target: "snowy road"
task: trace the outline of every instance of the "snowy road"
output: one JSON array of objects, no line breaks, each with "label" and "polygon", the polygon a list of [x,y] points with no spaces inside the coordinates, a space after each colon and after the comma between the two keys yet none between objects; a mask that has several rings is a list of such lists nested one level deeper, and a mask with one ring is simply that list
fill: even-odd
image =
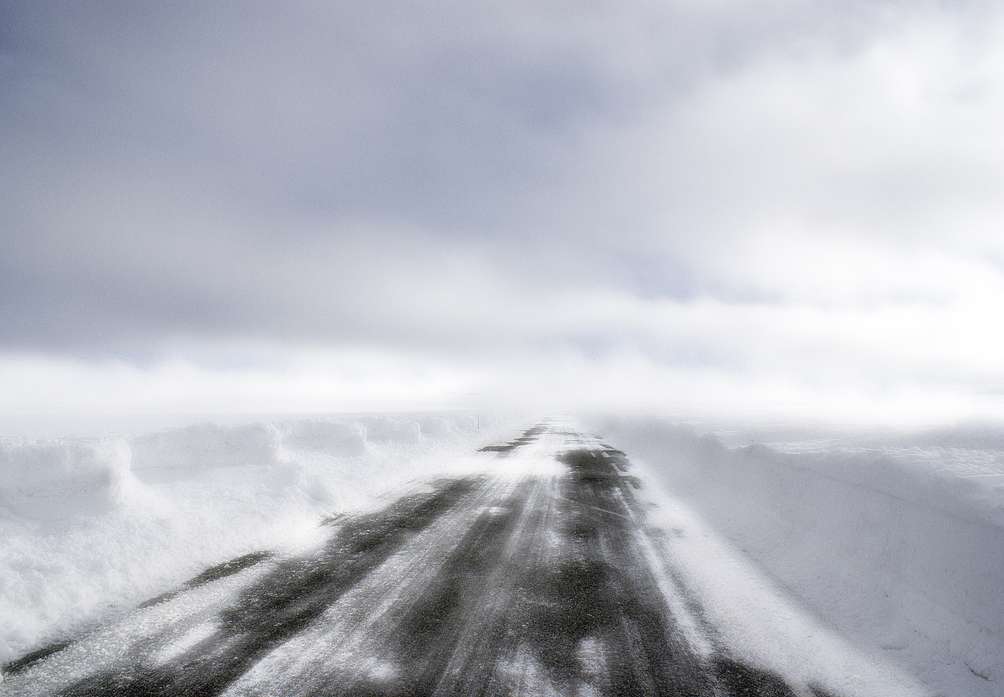
[{"label": "snowy road", "polygon": [[483,448],[485,474],[437,481],[376,513],[325,522],[331,531],[318,547],[296,557],[250,554],[206,571],[176,591],[154,599],[121,620],[69,644],[50,647],[7,665],[3,695],[111,696],[287,695],[751,695],[824,697],[833,693],[810,683],[797,684],[721,650],[699,604],[678,580],[664,537],[644,524],[645,512],[627,456],[597,439],[542,423],[511,442]]}]

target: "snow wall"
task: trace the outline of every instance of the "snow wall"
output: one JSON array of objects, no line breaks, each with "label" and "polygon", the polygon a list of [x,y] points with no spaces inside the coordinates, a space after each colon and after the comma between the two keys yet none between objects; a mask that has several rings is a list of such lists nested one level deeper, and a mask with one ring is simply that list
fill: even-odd
[{"label": "snow wall", "polygon": [[636,461],[667,492],[686,503],[805,608],[865,648],[883,654],[941,694],[989,697],[1004,693],[1004,448],[984,438],[962,441],[946,432],[944,439],[904,442],[894,447],[816,447],[813,452],[786,452],[761,444],[727,448],[720,439],[661,421],[598,419],[591,426]]}]

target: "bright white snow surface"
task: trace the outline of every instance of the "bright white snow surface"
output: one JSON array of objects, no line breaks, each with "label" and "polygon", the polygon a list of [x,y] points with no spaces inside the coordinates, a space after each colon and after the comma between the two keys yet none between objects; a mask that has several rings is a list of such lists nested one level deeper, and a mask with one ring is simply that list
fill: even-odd
[{"label": "bright white snow surface", "polygon": [[[904,694],[987,697],[1004,692],[1004,431],[985,429],[955,429],[915,435],[846,435],[683,426],[660,420],[589,419],[587,426],[630,456],[655,504],[649,521],[662,527],[679,582],[693,593],[718,641],[740,656],[789,676],[801,673],[840,694]],[[0,442],[0,663],[124,614],[140,602],[180,584],[213,564],[260,549],[297,550],[318,542],[323,517],[381,506],[422,480],[484,469],[485,459],[474,454],[477,445],[506,439],[527,425],[507,418],[455,414],[344,417],[229,426],[201,425],[133,437]],[[191,641],[209,628],[195,623],[177,641]],[[907,674],[927,685],[912,689]]]},{"label": "bright white snow surface", "polygon": [[[862,652],[884,657],[924,683],[932,695],[994,697],[1004,694],[1004,431],[994,428],[959,428],[915,434],[860,435],[698,428],[656,420],[596,419],[590,426],[629,455],[649,484],[662,491],[652,519],[670,531],[668,547],[726,642],[765,665],[792,666],[790,660],[815,642],[819,652],[839,656],[824,647],[825,627],[834,628]],[[791,615],[774,601],[775,596],[785,596],[806,612]],[[787,645],[795,638],[814,635],[801,648]]]},{"label": "bright white snow surface", "polygon": [[148,598],[171,589],[214,564],[257,550],[293,550],[320,541],[322,518],[382,506],[415,481],[465,472],[484,463],[473,456],[477,446],[520,428],[482,415],[361,416],[224,426],[205,424],[134,437],[35,441],[0,439],[0,664],[51,641],[69,638],[99,622],[121,615]]}]

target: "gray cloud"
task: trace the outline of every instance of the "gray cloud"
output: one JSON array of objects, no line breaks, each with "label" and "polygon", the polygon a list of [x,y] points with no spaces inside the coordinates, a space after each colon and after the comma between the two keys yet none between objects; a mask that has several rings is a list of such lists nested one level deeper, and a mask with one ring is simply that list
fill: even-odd
[{"label": "gray cloud", "polygon": [[[1004,28],[1000,11],[985,3],[705,2],[461,3],[246,3],[208,8],[204,3],[6,3],[0,23],[0,172],[4,201],[0,211],[0,353],[86,361],[113,358],[148,367],[169,359],[219,366],[225,346],[376,347],[409,357],[462,362],[474,373],[550,361],[563,351],[593,362],[629,354],[658,371],[716,370],[737,380],[756,374],[810,386],[822,368],[872,386],[885,382],[975,385],[1004,379],[970,347],[1004,347],[1004,340],[979,318],[1001,289],[1004,148],[987,136],[1004,115],[1004,82],[998,72]],[[922,340],[946,323],[964,338],[965,347]]]}]

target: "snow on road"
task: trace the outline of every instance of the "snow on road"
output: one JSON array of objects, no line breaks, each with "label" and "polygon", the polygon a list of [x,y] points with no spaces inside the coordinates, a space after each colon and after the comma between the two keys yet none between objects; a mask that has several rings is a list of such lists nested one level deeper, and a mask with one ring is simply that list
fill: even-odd
[{"label": "snow on road", "polygon": [[513,441],[488,445],[469,459],[478,466],[399,491],[401,497],[378,510],[328,519],[313,544],[269,554],[247,555],[199,574],[188,583],[64,647],[9,665],[3,694],[20,695],[358,695],[473,695],[737,694],[810,697],[924,695],[928,692],[880,658],[864,654],[795,604],[685,508],[648,488],[624,452],[554,421],[529,429]]}]

